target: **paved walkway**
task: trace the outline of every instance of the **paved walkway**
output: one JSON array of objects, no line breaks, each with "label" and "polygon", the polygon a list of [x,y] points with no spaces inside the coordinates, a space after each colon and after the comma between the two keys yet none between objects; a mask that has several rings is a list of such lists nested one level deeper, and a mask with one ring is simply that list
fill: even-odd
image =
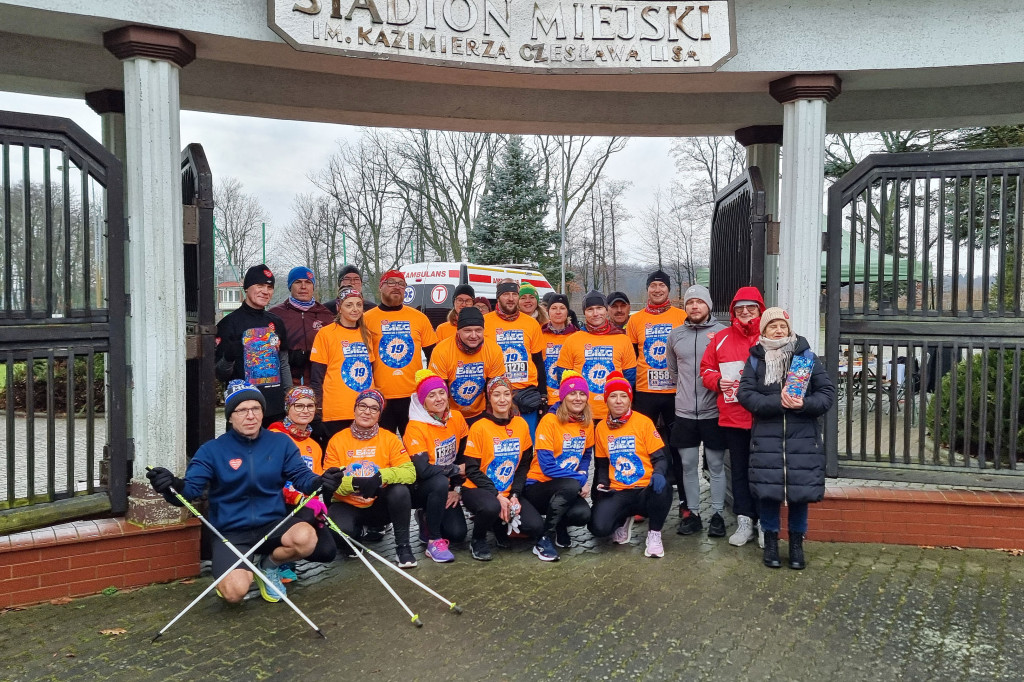
[{"label": "paved walkway", "polygon": [[[338,561],[327,568],[309,564],[289,595],[328,635],[321,640],[285,606],[251,599],[236,607],[209,597],[174,626],[157,644],[149,639],[209,582],[204,577],[191,584],[170,584],[0,614],[0,680],[128,679],[133,680],[365,679],[370,680],[738,680],[954,680],[1021,679],[1024,661],[1020,624],[1024,621],[1024,559],[1003,552],[821,543],[808,543],[808,570],[763,569],[756,544],[737,549],[720,540],[666,533],[666,559],[643,558],[643,525],[639,525],[632,546],[614,546],[590,539],[551,565],[537,561],[525,543],[497,554],[490,564],[473,561],[462,548],[451,566],[422,562],[413,574],[465,606],[461,617],[397,576],[392,582],[426,624],[419,630],[357,560]],[[124,635],[100,634],[108,628],[124,628]]]}]

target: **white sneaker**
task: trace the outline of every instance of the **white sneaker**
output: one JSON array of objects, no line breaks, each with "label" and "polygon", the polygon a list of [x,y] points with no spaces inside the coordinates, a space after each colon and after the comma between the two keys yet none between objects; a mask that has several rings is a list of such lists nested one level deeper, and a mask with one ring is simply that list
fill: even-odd
[{"label": "white sneaker", "polygon": [[755,535],[753,520],[747,516],[741,515],[737,517],[738,528],[729,539],[729,544],[737,547],[742,546],[754,539]]},{"label": "white sneaker", "polygon": [[623,524],[614,530],[612,538],[613,542],[617,544],[628,544],[630,541],[631,532],[634,521],[633,515],[629,515]]},{"label": "white sneaker", "polygon": [[662,558],[665,554],[660,531],[648,531],[645,546],[645,556],[650,557]]},{"label": "white sneaker", "polygon": [[764,549],[764,545],[765,541],[764,531],[759,521],[758,520],[757,526],[758,542],[759,548]]}]

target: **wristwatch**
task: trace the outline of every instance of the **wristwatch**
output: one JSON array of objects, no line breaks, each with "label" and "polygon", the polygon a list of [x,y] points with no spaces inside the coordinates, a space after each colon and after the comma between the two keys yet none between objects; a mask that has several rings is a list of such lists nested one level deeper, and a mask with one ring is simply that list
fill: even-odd
[{"label": "wristwatch", "polygon": [[462,487],[461,485],[457,485],[451,490],[457,494],[461,495],[462,491]]}]

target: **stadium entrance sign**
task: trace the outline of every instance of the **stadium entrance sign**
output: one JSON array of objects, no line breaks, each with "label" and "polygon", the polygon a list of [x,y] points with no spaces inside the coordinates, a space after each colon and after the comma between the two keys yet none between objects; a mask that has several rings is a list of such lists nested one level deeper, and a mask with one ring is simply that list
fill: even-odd
[{"label": "stadium entrance sign", "polygon": [[268,25],[296,49],[355,57],[476,69],[537,73],[586,73],[689,72],[714,71],[735,54],[735,30],[732,0],[706,0],[700,3],[633,1],[606,3],[557,0],[279,0],[268,0]]}]

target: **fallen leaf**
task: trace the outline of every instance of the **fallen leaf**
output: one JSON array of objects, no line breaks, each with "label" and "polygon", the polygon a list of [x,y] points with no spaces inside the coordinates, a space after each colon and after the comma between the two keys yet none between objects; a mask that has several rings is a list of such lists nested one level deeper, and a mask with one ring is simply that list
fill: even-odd
[{"label": "fallen leaf", "polygon": [[1010,554],[1012,556],[1024,556],[1024,549],[1015,548],[1013,549],[1000,549],[1000,551]]},{"label": "fallen leaf", "polygon": [[117,587],[112,586],[102,589],[102,594],[109,596],[115,594],[119,591]]},{"label": "fallen leaf", "polygon": [[53,605],[62,605],[70,603],[73,601],[70,597],[63,597],[59,598],[51,599],[50,602]]},{"label": "fallen leaf", "polygon": [[76,654],[72,653],[68,652],[70,653],[66,653],[65,656],[67,658],[75,658],[76,656]]},{"label": "fallen leaf", "polygon": [[195,583],[195,579],[189,578],[191,579],[186,579],[179,581],[179,584],[186,585],[191,585]]},{"label": "fallen leaf", "polygon": [[123,628],[110,628],[106,629],[100,630],[100,634],[109,635],[117,635],[126,634],[127,630]]}]

